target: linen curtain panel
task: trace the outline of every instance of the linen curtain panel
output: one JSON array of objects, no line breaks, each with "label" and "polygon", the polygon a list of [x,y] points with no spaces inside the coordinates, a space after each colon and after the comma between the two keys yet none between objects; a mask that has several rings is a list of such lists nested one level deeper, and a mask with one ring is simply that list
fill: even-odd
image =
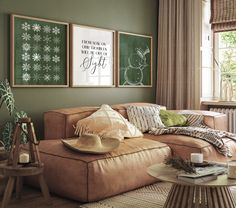
[{"label": "linen curtain panel", "polygon": [[156,102],[167,107],[169,109],[200,109],[200,91],[201,87],[200,76],[200,50],[201,28],[201,0],[159,0],[158,42],[157,73],[157,81]]},{"label": "linen curtain panel", "polygon": [[220,32],[225,31],[236,30],[236,1],[234,0],[211,0],[211,17],[210,21],[213,32]]}]

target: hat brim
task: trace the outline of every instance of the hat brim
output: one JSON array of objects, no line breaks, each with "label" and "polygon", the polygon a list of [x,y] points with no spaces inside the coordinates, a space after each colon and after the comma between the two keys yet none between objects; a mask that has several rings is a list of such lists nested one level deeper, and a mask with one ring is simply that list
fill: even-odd
[{"label": "hat brim", "polygon": [[99,147],[94,147],[78,146],[78,138],[74,138],[76,139],[63,139],[61,140],[64,145],[69,148],[75,151],[87,153],[96,154],[105,154],[110,152],[115,149],[119,146],[120,142],[118,139],[108,138],[101,139],[101,144],[103,144]]}]

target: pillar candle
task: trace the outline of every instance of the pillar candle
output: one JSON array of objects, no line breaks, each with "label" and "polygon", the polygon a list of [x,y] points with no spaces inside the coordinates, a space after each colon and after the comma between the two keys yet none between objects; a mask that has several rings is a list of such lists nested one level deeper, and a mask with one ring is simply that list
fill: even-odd
[{"label": "pillar candle", "polygon": [[201,153],[191,153],[191,162],[194,163],[203,163],[203,154]]},{"label": "pillar candle", "polygon": [[236,161],[230,161],[232,162],[228,162],[228,178],[231,178],[236,179]]},{"label": "pillar candle", "polygon": [[21,153],[19,157],[19,162],[22,163],[29,163],[29,154],[27,153]]}]

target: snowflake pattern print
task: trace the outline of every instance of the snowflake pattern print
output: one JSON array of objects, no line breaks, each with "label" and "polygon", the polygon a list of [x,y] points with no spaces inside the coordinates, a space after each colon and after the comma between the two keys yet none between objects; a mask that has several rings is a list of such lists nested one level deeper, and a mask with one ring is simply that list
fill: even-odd
[{"label": "snowflake pattern print", "polygon": [[16,55],[14,59],[14,76],[16,76],[14,80],[21,85],[63,85],[67,85],[67,43],[67,36],[68,24],[53,22],[41,19],[22,17],[24,16],[13,15],[14,21],[14,36],[15,46],[18,45],[14,49]]},{"label": "snowflake pattern print", "polygon": [[29,51],[31,47],[30,44],[26,43],[23,43],[22,47],[23,51]]},{"label": "snowflake pattern print", "polygon": [[33,24],[32,28],[34,32],[40,32],[41,28],[42,27],[38,24]]},{"label": "snowflake pattern print", "polygon": [[41,36],[39,34],[35,34],[33,37],[33,38],[35,42],[39,42],[41,40]]},{"label": "snowflake pattern print", "polygon": [[25,71],[29,71],[31,67],[30,64],[26,63],[25,62],[22,66],[22,70]]},{"label": "snowflake pattern print", "polygon": [[22,23],[21,28],[25,31],[26,31],[30,30],[30,24],[26,23],[28,22],[23,22],[25,23]]},{"label": "snowflake pattern print", "polygon": [[30,74],[27,73],[23,73],[22,78],[25,82],[26,82],[30,81],[31,77]]}]

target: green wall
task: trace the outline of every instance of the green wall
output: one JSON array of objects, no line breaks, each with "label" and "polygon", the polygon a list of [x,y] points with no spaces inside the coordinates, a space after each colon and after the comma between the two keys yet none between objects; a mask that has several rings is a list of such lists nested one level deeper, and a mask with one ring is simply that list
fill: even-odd
[{"label": "green wall", "polygon": [[[35,124],[36,132],[38,137],[42,138],[43,134],[43,112],[54,109],[87,105],[99,105],[103,103],[112,104],[130,102],[155,102],[155,96],[156,59],[157,14],[157,0],[0,0],[0,79],[9,78],[9,71],[10,53],[9,46],[10,42],[9,15],[11,13],[62,21],[72,23],[80,24],[136,33],[149,34],[153,36],[153,82],[154,84],[152,88],[14,88],[13,91],[18,109],[24,110],[32,117]],[[0,111],[0,124],[9,118],[4,107]]]}]

